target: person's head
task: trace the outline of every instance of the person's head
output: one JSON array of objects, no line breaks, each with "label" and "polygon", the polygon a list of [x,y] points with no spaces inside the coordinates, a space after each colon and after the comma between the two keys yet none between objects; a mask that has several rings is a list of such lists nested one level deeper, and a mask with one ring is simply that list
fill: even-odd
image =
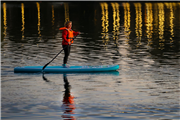
[{"label": "person's head", "polygon": [[68,21],[65,23],[65,27],[70,28],[72,27],[72,21]]}]

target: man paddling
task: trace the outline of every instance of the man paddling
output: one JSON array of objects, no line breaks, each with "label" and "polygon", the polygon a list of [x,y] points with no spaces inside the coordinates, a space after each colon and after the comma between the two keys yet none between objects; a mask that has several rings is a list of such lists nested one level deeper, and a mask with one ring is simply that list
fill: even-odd
[{"label": "man paddling", "polygon": [[63,38],[62,45],[62,46],[64,50],[65,55],[64,53],[63,67],[67,68],[70,66],[67,65],[68,57],[70,53],[71,45],[73,43],[73,39],[75,35],[76,36],[80,34],[80,32],[76,32],[71,29],[72,27],[72,21],[68,21],[65,23],[65,27],[58,28],[60,29],[58,30],[63,30],[62,35],[62,40]]}]

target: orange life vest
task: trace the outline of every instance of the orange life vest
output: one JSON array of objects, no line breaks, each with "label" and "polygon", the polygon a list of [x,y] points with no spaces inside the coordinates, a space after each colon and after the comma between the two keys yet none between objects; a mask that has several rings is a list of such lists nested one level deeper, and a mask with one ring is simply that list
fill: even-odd
[{"label": "orange life vest", "polygon": [[[59,28],[59,30],[67,30],[68,31],[68,35],[67,36],[68,42],[71,42],[72,45],[73,41],[73,37],[74,39],[73,30],[72,29],[68,29],[65,27],[61,27],[63,28]],[[65,42],[65,40],[62,41]]]}]

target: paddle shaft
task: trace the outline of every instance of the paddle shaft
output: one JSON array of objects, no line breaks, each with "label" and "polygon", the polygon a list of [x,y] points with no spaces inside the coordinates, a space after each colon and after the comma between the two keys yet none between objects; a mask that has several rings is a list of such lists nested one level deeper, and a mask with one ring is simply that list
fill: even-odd
[{"label": "paddle shaft", "polygon": [[45,65],[44,66],[42,70],[44,70],[55,58],[64,50],[67,46],[63,48],[52,60]]},{"label": "paddle shaft", "polygon": [[[63,50],[69,46],[69,42],[68,45],[63,48],[52,60],[45,65],[44,66],[42,69],[42,71],[55,59]],[[74,37],[72,41],[76,38],[77,37]]]}]

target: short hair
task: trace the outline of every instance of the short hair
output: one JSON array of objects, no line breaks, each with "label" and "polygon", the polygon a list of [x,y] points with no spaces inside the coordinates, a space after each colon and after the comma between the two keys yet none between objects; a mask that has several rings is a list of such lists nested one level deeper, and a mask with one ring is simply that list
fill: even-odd
[{"label": "short hair", "polygon": [[65,27],[67,27],[71,22],[72,24],[72,21],[68,21],[65,23]]}]

